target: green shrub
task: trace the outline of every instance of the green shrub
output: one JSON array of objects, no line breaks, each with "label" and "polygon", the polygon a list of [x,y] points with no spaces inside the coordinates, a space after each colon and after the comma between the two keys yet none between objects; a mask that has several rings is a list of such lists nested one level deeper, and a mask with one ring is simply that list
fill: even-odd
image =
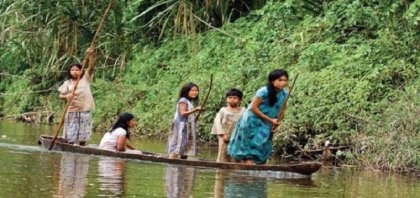
[{"label": "green shrub", "polygon": [[[361,163],[378,168],[385,168],[404,171],[418,167],[418,97],[419,82],[415,80],[420,72],[420,51],[417,14],[419,1],[403,1],[384,3],[380,1],[354,1],[348,0],[313,2],[288,0],[284,1],[269,1],[266,6],[232,22],[226,22],[221,28],[195,34],[170,37],[166,34],[156,43],[156,32],[143,32],[144,28],[128,21],[139,14],[134,8],[122,9],[129,5],[120,4],[110,17],[110,23],[106,25],[97,49],[97,65],[93,87],[93,92],[97,107],[94,113],[95,130],[102,133],[110,126],[119,112],[130,111],[138,117],[138,126],[133,135],[143,135],[155,138],[166,138],[173,116],[180,87],[188,81],[195,82],[200,88],[200,99],[203,100],[207,91],[210,74],[214,74],[214,85],[204,112],[199,120],[199,137],[202,143],[215,142],[210,132],[214,117],[219,109],[225,105],[224,93],[233,86],[244,91],[243,106],[247,106],[258,88],[265,85],[268,72],[276,68],[284,68],[288,70],[292,79],[299,71],[300,77],[290,99],[284,122],[274,140],[276,150],[281,154],[293,154],[295,150],[321,147],[327,139],[334,145],[350,145],[351,152],[340,153],[350,163]],[[55,90],[44,94],[20,95],[15,93],[35,91],[57,86],[62,77],[57,71],[64,67],[70,59],[74,58],[91,37],[91,32],[82,31],[85,43],[76,48],[74,43],[62,46],[68,50],[65,54],[56,53],[60,45],[55,45],[54,50],[33,50],[40,49],[29,44],[28,49],[22,48],[22,43],[26,44],[28,36],[15,37],[4,45],[0,45],[0,70],[5,70],[12,74],[24,74],[43,79],[40,83],[24,80],[12,80],[8,77],[2,78],[0,89],[6,93],[0,101],[5,114],[21,113],[41,105],[48,109],[56,109],[61,106]],[[90,29],[95,23],[89,22],[90,14],[78,27]],[[44,39],[38,38],[36,46],[46,46]],[[53,58],[40,57],[54,51]],[[77,34],[71,34],[70,41],[76,40]],[[69,9],[78,5],[71,3]],[[87,13],[80,11],[80,17]],[[8,24],[14,18],[7,18]],[[312,3],[316,7],[307,7]],[[10,65],[10,70],[3,65]],[[131,5],[139,6],[138,2]]]}]

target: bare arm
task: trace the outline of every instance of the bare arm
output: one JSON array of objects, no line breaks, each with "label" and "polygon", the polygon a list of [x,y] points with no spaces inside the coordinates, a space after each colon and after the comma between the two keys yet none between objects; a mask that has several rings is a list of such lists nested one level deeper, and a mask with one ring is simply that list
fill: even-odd
[{"label": "bare arm", "polygon": [[251,106],[251,111],[260,118],[272,124],[274,128],[275,127],[279,125],[277,119],[271,118],[266,115],[258,108],[261,103],[263,102],[262,99],[256,96],[255,96],[252,101]]},{"label": "bare arm", "polygon": [[226,143],[230,141],[230,136],[226,135],[228,134],[223,134],[222,137],[224,141],[225,143],[226,141]]},{"label": "bare arm", "polygon": [[87,53],[89,54],[89,67],[87,71],[88,77],[91,78],[93,74],[94,70],[95,57],[94,56],[94,48],[89,47],[86,52]]},{"label": "bare arm", "polygon": [[119,137],[118,135],[117,146],[117,151],[121,151],[121,152],[125,151],[126,147],[126,141],[127,139],[125,135],[120,135]]},{"label": "bare arm", "polygon": [[68,94],[65,94],[60,92],[59,97],[59,99],[68,99]]},{"label": "bare arm", "polygon": [[138,150],[129,142],[131,141],[126,141],[126,147],[133,150]]},{"label": "bare arm", "polygon": [[279,124],[277,125],[273,125],[272,132],[276,132],[278,127],[280,124],[280,123],[284,118],[284,114],[286,107],[287,109],[287,104],[283,104],[286,106],[284,106],[284,110],[283,113],[281,113],[277,119],[277,120]]},{"label": "bare arm", "polygon": [[200,106],[199,106],[195,108],[190,111],[188,111],[187,106],[187,104],[183,102],[181,103],[179,103],[179,112],[182,117],[185,117],[189,115],[198,111],[203,111],[203,108]]},{"label": "bare arm", "polygon": [[223,117],[222,119],[223,110],[221,108],[218,113],[217,113],[215,118],[214,119],[213,125],[211,130],[211,134],[222,135],[226,132],[223,131],[222,121]]},{"label": "bare arm", "polygon": [[[69,100],[72,94],[73,93],[61,93],[60,91],[59,97],[60,99],[64,99]],[[75,98],[77,98],[77,94],[75,92],[74,97]]]}]

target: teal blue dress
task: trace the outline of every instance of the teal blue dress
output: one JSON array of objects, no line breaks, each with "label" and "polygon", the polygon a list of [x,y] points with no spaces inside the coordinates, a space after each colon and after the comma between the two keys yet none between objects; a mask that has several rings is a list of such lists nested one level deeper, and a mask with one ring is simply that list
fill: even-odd
[{"label": "teal blue dress", "polygon": [[[237,160],[245,160],[249,159],[258,164],[265,164],[272,153],[272,145],[271,134],[272,124],[260,118],[250,110],[251,104],[238,121],[233,131],[228,148],[228,155]],[[271,118],[277,118],[277,117],[287,93],[282,89],[277,95],[277,102],[272,106],[269,105],[268,94],[268,90],[266,86],[261,88],[256,93],[256,97],[262,98],[262,102],[259,106],[260,111]]]}]

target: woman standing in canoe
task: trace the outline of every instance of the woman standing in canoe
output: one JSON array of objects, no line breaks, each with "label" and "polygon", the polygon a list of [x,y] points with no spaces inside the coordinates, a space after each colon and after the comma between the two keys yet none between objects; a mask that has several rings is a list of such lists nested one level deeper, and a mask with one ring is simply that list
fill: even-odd
[{"label": "woman standing in canoe", "polygon": [[60,93],[59,98],[69,100],[71,99],[73,90],[77,82],[77,80],[80,76],[80,81],[75,92],[75,94],[68,108],[68,112],[65,118],[64,127],[65,134],[65,138],[69,144],[73,144],[78,142],[80,146],[84,146],[89,139],[92,133],[92,112],[95,106],[93,98],[90,87],[92,81],[92,77],[94,69],[94,48],[88,48],[86,52],[90,55],[88,60],[89,64],[86,74],[82,69],[82,65],[76,63],[70,64],[67,71],[69,79],[62,84],[58,90]]},{"label": "woman standing in canoe", "polygon": [[278,114],[287,95],[283,88],[288,84],[288,75],[287,71],[281,69],[277,69],[269,73],[267,85],[259,89],[248,108],[238,121],[232,133],[232,137],[228,146],[228,153],[234,160],[241,160],[248,164],[265,164],[272,152],[272,142],[271,138],[272,134],[280,124],[277,120]]}]

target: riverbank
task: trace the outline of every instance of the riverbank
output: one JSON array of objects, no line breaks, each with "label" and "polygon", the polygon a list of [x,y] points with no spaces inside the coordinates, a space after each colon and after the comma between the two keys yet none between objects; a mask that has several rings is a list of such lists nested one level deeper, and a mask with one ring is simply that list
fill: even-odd
[{"label": "riverbank", "polygon": [[[209,133],[214,117],[219,109],[225,105],[224,94],[231,86],[242,89],[245,95],[242,105],[246,107],[258,88],[265,85],[267,73],[274,68],[284,68],[288,70],[292,79],[299,71],[300,77],[290,99],[284,122],[274,139],[276,154],[289,156],[299,150],[322,148],[327,141],[333,146],[348,145],[350,150],[337,154],[347,163],[361,165],[375,169],[387,169],[395,171],[407,171],[419,168],[419,128],[420,100],[418,88],[420,84],[419,75],[420,44],[419,23],[415,13],[419,12],[419,0],[410,3],[396,2],[385,4],[375,2],[349,1],[329,1],[323,9],[313,12],[287,1],[272,2],[234,21],[225,23],[220,29],[211,28],[205,32],[163,38],[157,42],[146,37],[139,39],[132,23],[121,23],[116,29],[128,31],[117,35],[127,35],[122,38],[111,38],[103,37],[97,50],[97,68],[93,85],[93,92],[97,107],[94,114],[95,131],[103,131],[109,127],[120,111],[132,111],[139,119],[138,130],[134,131],[134,135],[165,139],[171,122],[179,89],[184,82],[192,81],[198,84],[202,93],[206,92],[210,74],[214,74],[214,88],[210,95],[208,104],[199,124],[200,143],[216,141]],[[40,14],[39,32],[48,32],[52,34],[39,34],[39,40],[23,40],[34,36],[13,37],[4,33],[0,63],[1,77],[0,114],[4,116],[33,112],[54,112],[56,116],[61,114],[63,103],[58,100],[57,88],[65,78],[63,71],[70,58],[78,55],[69,49],[83,48],[88,42],[89,34],[84,32],[84,37],[76,39],[77,32],[68,32],[70,36],[59,34],[55,35],[51,26],[45,26]],[[54,45],[57,51],[49,53],[48,49],[36,51],[39,46],[48,46],[56,41],[47,42],[49,37],[73,39],[82,43],[68,46]],[[15,24],[11,19],[6,26],[17,28],[31,28],[31,24]],[[92,23],[81,24],[80,29],[95,29]],[[15,43],[30,43],[26,48],[16,47]],[[109,23],[103,31],[113,32],[113,28]],[[120,50],[120,56],[109,57],[115,53],[111,49]],[[60,47],[68,49],[67,54],[59,52]],[[121,18],[127,18],[126,12],[113,14],[122,14]],[[51,24],[68,24],[58,20]],[[58,57],[47,58],[44,54],[51,54]]]}]

